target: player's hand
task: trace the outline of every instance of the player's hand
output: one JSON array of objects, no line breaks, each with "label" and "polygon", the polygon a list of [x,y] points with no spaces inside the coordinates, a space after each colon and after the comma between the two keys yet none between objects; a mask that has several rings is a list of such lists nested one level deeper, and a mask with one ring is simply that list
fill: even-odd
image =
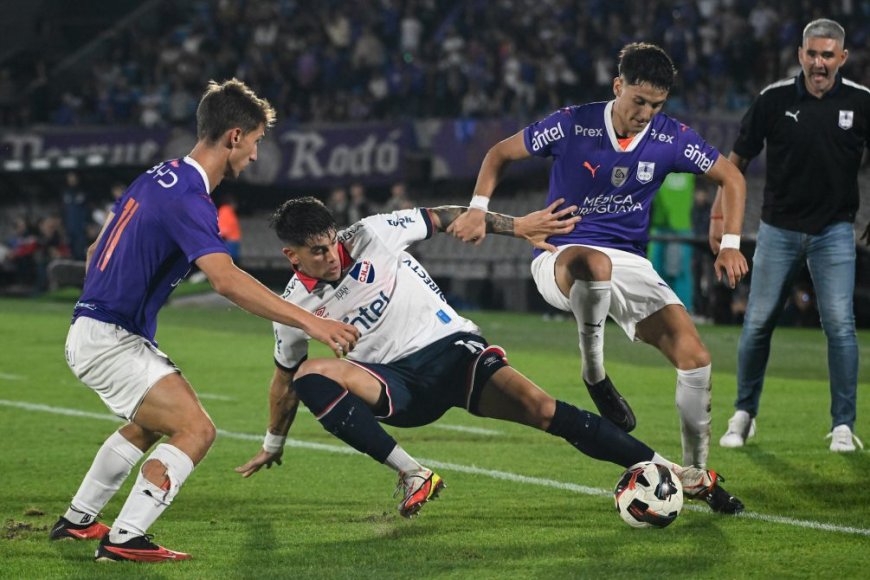
[{"label": "player's hand", "polygon": [[315,317],[310,327],[303,329],[313,338],[321,342],[331,349],[338,359],[352,350],[359,338],[359,330],[354,326],[331,319]]},{"label": "player's hand", "polygon": [[273,453],[269,452],[264,449],[261,449],[253,458],[243,465],[235,468],[234,471],[242,475],[243,478],[248,478],[257,472],[264,466],[268,469],[274,464],[278,465],[282,465],[282,458],[283,450]]},{"label": "player's hand", "polygon": [[462,241],[478,245],[485,239],[486,235],[485,211],[474,208],[470,208],[462,214],[451,224],[447,227],[447,232]]},{"label": "player's hand", "polygon": [[554,235],[570,233],[582,217],[573,214],[577,209],[576,205],[569,206],[560,210],[555,211],[565,200],[561,198],[551,203],[547,208],[530,213],[522,217],[514,218],[515,236],[524,238],[534,247],[551,252],[555,252],[557,248],[546,242],[546,238]]},{"label": "player's hand", "polygon": [[869,222],[860,238],[860,240],[865,242],[865,246],[866,245],[870,246],[870,224]]},{"label": "player's hand", "polygon": [[731,248],[727,248],[720,251],[714,264],[714,269],[718,280],[723,282],[723,276],[730,288],[734,289],[739,281],[748,273],[749,269],[748,264],[744,256],[738,249]]}]

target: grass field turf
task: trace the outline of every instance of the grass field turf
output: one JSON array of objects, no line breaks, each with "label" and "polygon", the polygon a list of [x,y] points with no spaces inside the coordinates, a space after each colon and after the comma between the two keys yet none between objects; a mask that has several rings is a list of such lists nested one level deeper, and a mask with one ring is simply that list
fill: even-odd
[{"label": "grass field turf", "polygon": [[[738,328],[702,327],[700,331],[714,358],[714,441],[709,465],[727,475],[726,487],[745,501],[749,515],[731,519],[701,509],[688,509],[666,530],[632,530],[616,516],[609,493],[622,469],[584,457],[565,442],[522,426],[476,418],[454,409],[435,425],[410,430],[390,429],[407,451],[435,466],[448,485],[441,498],[425,506],[419,518],[409,521],[397,516],[393,472],[344,447],[303,412],[295,423],[284,465],[243,480],[231,470],[255,454],[267,422],[266,399],[272,369],[270,324],[233,309],[167,308],[161,315],[159,345],[183,368],[221,432],[209,456],[194,473],[173,505],[152,529],[160,543],[195,555],[190,562],[154,566],[92,563],[94,543],[48,543],[47,529],[65,508],[100,444],[117,425],[97,397],[73,378],[62,358],[71,304],[0,299],[0,461],[4,484],[1,496],[0,578],[144,577],[459,578],[510,578],[615,577],[663,575],[686,577],[865,577],[870,563],[870,510],[867,506],[870,455],[831,455],[824,437],[830,430],[824,340],[820,330],[780,329],[776,332],[757,439],[741,450],[724,450],[715,445],[732,411]],[[579,381],[574,322],[545,322],[535,315],[470,313],[491,342],[505,347],[512,364],[555,396],[583,406],[592,406]],[[673,401],[674,373],[657,352],[644,345],[631,345],[616,327],[608,326],[606,354],[609,372],[638,414],[637,436],[665,455],[679,461],[679,425]],[[868,376],[870,333],[860,332],[862,380]],[[870,404],[859,394],[857,434],[865,435]],[[105,509],[105,522],[111,523],[129,489],[130,481]]]}]

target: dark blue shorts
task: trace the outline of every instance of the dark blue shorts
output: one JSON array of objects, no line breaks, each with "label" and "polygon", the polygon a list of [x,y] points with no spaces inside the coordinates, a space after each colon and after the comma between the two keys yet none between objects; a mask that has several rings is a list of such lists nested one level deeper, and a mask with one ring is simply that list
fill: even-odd
[{"label": "dark blue shorts", "polygon": [[478,403],[481,391],[488,380],[497,370],[508,365],[504,350],[497,346],[489,346],[485,339],[476,334],[466,333],[456,333],[440,340],[407,357],[388,364],[376,364],[348,361],[368,371],[379,380],[384,387],[388,405],[387,413],[377,417],[384,423],[399,427],[415,427],[429,424],[437,420],[451,407],[461,407],[478,416]]}]

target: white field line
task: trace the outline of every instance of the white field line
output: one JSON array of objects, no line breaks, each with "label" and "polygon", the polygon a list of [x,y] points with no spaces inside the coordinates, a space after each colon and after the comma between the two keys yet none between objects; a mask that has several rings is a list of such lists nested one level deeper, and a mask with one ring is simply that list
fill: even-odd
[{"label": "white field line", "polygon": [[198,392],[197,394],[198,398],[205,400],[230,401],[235,401],[236,398],[229,396],[217,394],[205,393]]},{"label": "white field line", "polygon": [[0,380],[7,380],[14,381],[23,380],[27,377],[20,375],[0,372]]},{"label": "white field line", "polygon": [[[610,496],[612,491],[596,488],[542,478],[526,476],[510,472],[480,468],[472,465],[457,464],[422,458],[419,458],[422,463],[430,467],[482,476],[524,484],[556,489],[593,496]],[[752,512],[745,512],[736,517],[821,531],[833,532],[870,537],[870,529],[837,525],[820,522]],[[10,407],[33,411],[85,418],[118,422],[122,422],[121,418],[111,415],[25,402],[0,399],[0,406]],[[350,447],[302,441],[295,439],[288,439],[286,443],[287,447],[344,454],[359,454]],[[262,435],[240,433],[218,430],[220,436],[239,440],[262,441]],[[700,506],[686,505],[685,508],[695,511],[707,511]]]}]

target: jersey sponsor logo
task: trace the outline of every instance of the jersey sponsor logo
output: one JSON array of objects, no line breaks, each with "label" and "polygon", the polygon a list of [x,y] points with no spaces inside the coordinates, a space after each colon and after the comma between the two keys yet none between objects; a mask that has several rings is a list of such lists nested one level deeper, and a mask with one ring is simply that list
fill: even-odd
[{"label": "jersey sponsor logo", "polygon": [[798,121],[798,116],[800,112],[800,110],[794,111],[796,112],[785,111],[785,116],[792,118],[797,124]]},{"label": "jersey sponsor logo", "polygon": [[157,183],[163,187],[169,189],[178,183],[178,177],[172,170],[172,164],[163,162],[146,171],[147,174],[153,174],[154,179],[156,179]]},{"label": "jersey sponsor logo", "polygon": [[622,186],[625,182],[627,178],[628,174],[628,167],[614,167],[611,174],[611,183],[614,187],[618,187]]},{"label": "jersey sponsor logo", "polygon": [[584,198],[582,205],[574,215],[605,214],[609,214],[628,213],[643,210],[642,202],[635,202],[632,195],[611,194]]},{"label": "jersey sponsor logo", "polygon": [[531,137],[532,147],[533,151],[538,151],[547,145],[565,137],[564,131],[561,126],[561,121],[555,125],[557,126],[541,131],[535,131]]},{"label": "jersey sponsor logo", "polygon": [[593,168],[589,161],[584,161],[583,166],[585,168],[591,173],[593,178],[595,178],[595,175],[597,171],[600,166],[600,164],[597,165]]},{"label": "jersey sponsor logo", "polygon": [[654,129],[651,129],[650,135],[650,139],[654,141],[658,141],[664,143],[673,144],[675,135],[669,135],[662,133],[658,132]]},{"label": "jersey sponsor logo", "polygon": [[451,321],[451,317],[443,310],[438,310],[436,314],[439,319],[442,323],[447,324]]},{"label": "jersey sponsor logo", "polygon": [[403,216],[396,219],[387,219],[388,225],[395,227],[400,227],[407,230],[407,224],[416,222],[411,216]]},{"label": "jersey sponsor logo", "polygon": [[367,305],[359,307],[356,313],[344,317],[341,321],[349,324],[359,326],[366,330],[370,329],[383,315],[391,299],[381,290],[377,298]]},{"label": "jersey sponsor logo", "polygon": [[337,237],[337,241],[340,243],[346,242],[352,238],[363,227],[362,223],[358,222],[357,223],[342,231],[340,233]]},{"label": "jersey sponsor logo", "polygon": [[350,272],[350,276],[359,282],[367,284],[371,284],[375,278],[375,269],[373,264],[367,260],[361,260],[354,265]]},{"label": "jersey sponsor logo", "polygon": [[705,173],[712,167],[714,160],[706,156],[706,155],[698,144],[690,144],[684,151],[684,156],[687,158],[697,166]]},{"label": "jersey sponsor logo", "polygon": [[446,302],[446,299],[435,281],[434,281],[420,264],[413,261],[411,259],[405,258],[402,262],[403,265],[407,267],[419,277],[420,277],[423,283],[439,297],[442,301]]},{"label": "jersey sponsor logo", "polygon": [[649,183],[652,179],[654,174],[655,164],[654,162],[639,161],[638,167],[636,175],[637,179],[640,183]]},{"label": "jersey sponsor logo", "polygon": [[854,113],[852,110],[840,110],[839,115],[838,126],[843,129],[846,130],[850,129],[853,125]]},{"label": "jersey sponsor logo", "polygon": [[574,132],[575,136],[590,137],[603,137],[603,128],[588,128],[581,125],[574,125]]}]

